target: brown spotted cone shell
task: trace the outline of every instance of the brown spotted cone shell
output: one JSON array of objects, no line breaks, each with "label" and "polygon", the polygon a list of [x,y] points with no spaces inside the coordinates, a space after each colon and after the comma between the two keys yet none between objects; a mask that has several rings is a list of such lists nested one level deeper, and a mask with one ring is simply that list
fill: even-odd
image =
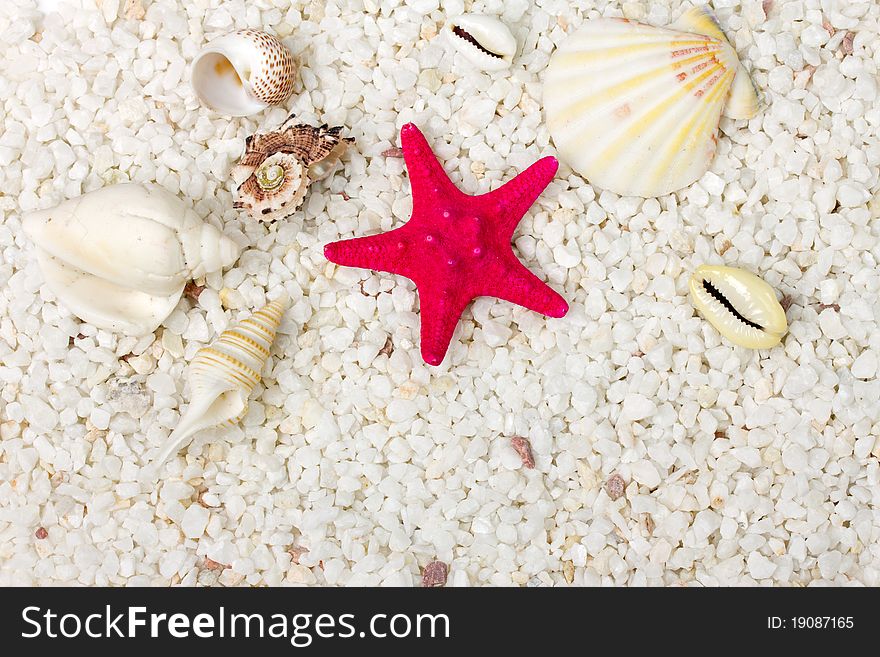
[{"label": "brown spotted cone shell", "polygon": [[295,67],[293,57],[290,52],[278,38],[259,30],[245,29],[234,33],[250,40],[259,51],[259,70],[253,71],[249,80],[251,87],[251,91],[256,98],[269,105],[276,105],[282,103],[289,98],[293,91]]}]

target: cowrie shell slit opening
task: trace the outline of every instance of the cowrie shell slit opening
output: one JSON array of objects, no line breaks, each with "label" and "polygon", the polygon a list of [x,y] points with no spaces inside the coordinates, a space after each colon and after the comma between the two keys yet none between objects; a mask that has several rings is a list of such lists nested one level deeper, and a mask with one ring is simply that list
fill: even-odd
[{"label": "cowrie shell slit opening", "polygon": [[488,56],[503,60],[503,55],[493,52],[485,47],[472,35],[467,32],[462,28],[458,26],[453,26],[452,29],[453,34],[459,38],[469,43]]},{"label": "cowrie shell slit opening", "polygon": [[746,318],[740,314],[729,300],[708,280],[703,280],[702,283],[704,289],[733,315],[737,319],[748,326],[760,330],[764,330],[760,325]]},{"label": "cowrie shell slit opening", "polygon": [[732,267],[701,265],[695,271],[690,280],[690,288],[693,304],[702,316],[726,338],[737,345],[753,349],[770,348],[779,344],[787,329],[787,319],[772,287],[764,281],[750,272]]},{"label": "cowrie shell slit opening", "polygon": [[447,40],[456,51],[460,53],[475,66],[485,71],[497,71],[507,68],[511,65],[517,50],[517,41],[508,27],[498,19],[492,16],[473,14],[467,14],[450,19],[444,28],[448,35]]}]

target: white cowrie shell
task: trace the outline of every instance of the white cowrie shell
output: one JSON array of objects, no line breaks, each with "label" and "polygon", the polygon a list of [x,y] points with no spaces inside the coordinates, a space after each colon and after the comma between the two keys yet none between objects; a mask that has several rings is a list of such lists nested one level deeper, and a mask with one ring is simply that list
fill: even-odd
[{"label": "white cowrie shell", "polygon": [[701,265],[695,271],[690,280],[690,289],[693,302],[698,311],[726,338],[738,345],[753,349],[769,348],[779,344],[788,327],[785,313],[770,285],[750,272],[732,267]]},{"label": "white cowrie shell", "polygon": [[496,18],[484,15],[469,14],[456,17],[448,21],[445,27],[446,36],[449,43],[475,65],[487,71],[501,70],[510,66],[517,49],[517,43],[510,30],[506,25]]}]

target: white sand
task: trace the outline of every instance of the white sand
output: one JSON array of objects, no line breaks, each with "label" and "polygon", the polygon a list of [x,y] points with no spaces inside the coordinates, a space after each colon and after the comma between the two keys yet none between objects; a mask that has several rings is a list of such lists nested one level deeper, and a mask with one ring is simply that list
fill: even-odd
[{"label": "white sand", "polygon": [[[321,252],[325,242],[396,227],[410,215],[411,199],[402,160],[381,157],[409,120],[423,128],[455,181],[468,193],[487,192],[543,155],[555,154],[541,112],[541,73],[554,47],[589,15],[622,15],[668,25],[688,2],[601,2],[587,15],[567,0],[467,2],[467,10],[499,15],[515,32],[521,53],[509,71],[484,75],[433,38],[447,16],[464,10],[462,1],[413,0],[259,1],[85,0],[59,0],[60,12],[42,16],[33,0],[0,3],[0,279],[0,584],[419,584],[420,569],[434,557],[450,564],[449,585],[682,584],[880,584],[880,410],[878,306],[880,241],[878,64],[880,7],[876,2],[775,2],[715,0],[719,16],[762,92],[767,107],[751,122],[724,122],[713,169],[687,191],[646,201],[595,190],[566,166],[520,225],[514,243],[522,261],[570,301],[569,316],[553,320],[494,299],[480,299],[464,314],[444,365],[431,369],[418,357],[418,297],[407,279],[329,265]],[[20,222],[21,213],[124,180],[158,182],[187,200],[246,249],[235,268],[209,278],[196,306],[184,299],[156,335],[140,341],[97,330],[69,315],[45,285]],[[166,468],[157,486],[145,477],[141,466],[173,429],[188,398],[183,368],[197,350],[284,287],[293,301],[243,427],[204,432]],[[313,186],[301,213],[270,227],[233,210],[229,172],[255,128],[276,126],[291,110],[305,122],[344,125],[357,143],[333,178]],[[281,36],[302,64],[295,94],[288,104],[247,120],[221,118],[199,105],[188,83],[188,64],[205,41],[235,28],[264,26]],[[703,262],[732,264],[755,272],[793,300],[783,346],[754,353],[729,344],[693,310],[686,293],[689,272]],[[517,434],[530,439],[537,467],[525,470],[509,440]],[[625,494],[612,502],[603,485],[616,472],[626,481]],[[390,336],[393,353],[379,354]]]}]

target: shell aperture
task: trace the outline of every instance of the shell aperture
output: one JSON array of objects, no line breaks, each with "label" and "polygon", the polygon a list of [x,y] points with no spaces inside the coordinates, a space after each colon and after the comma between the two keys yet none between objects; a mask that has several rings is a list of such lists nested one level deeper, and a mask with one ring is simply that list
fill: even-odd
[{"label": "shell aperture", "polygon": [[269,106],[283,103],[293,93],[295,66],[292,54],[277,37],[259,30],[245,29],[226,34],[212,41],[199,52],[193,62],[191,80],[194,91],[202,102],[215,111],[232,116],[245,116],[259,112]]},{"label": "shell aperture", "polygon": [[448,43],[474,65],[486,71],[495,71],[510,67],[517,50],[517,43],[509,28],[498,19],[492,16],[476,14],[467,14],[450,19],[445,28]]},{"label": "shell aperture", "polygon": [[144,335],[155,330],[175,307],[188,280],[228,267],[238,258],[239,247],[216,228],[204,222],[176,196],[158,185],[126,183],[103,188],[64,202],[55,208],[29,213],[23,217],[23,229],[36,246],[37,258],[47,284],[60,302],[78,317],[98,327],[131,335]]},{"label": "shell aperture", "polygon": [[480,44],[474,37],[459,26],[453,26],[452,31],[454,35],[466,41],[488,56],[500,59],[503,59],[503,55],[492,52]]}]

